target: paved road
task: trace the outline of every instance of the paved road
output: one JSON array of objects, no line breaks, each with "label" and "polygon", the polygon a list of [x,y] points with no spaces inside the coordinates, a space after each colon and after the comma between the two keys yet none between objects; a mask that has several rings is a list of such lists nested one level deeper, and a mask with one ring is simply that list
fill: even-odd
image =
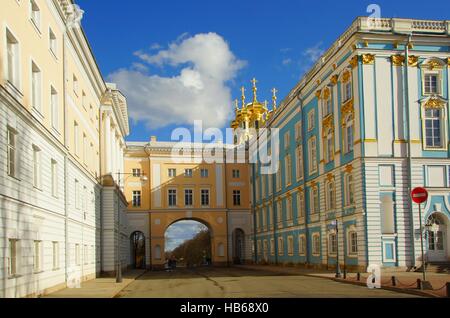
[{"label": "paved road", "polygon": [[231,268],[210,268],[195,270],[180,269],[174,272],[148,272],[122,290],[117,297],[146,298],[264,298],[330,297],[416,297],[411,295],[383,290],[371,290],[365,287],[339,283],[326,279],[292,275],[283,275],[270,272]]}]

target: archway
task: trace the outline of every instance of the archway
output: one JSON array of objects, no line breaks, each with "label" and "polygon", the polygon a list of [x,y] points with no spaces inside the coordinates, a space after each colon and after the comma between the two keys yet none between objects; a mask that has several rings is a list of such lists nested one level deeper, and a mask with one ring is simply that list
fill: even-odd
[{"label": "archway", "polygon": [[137,231],[133,233],[132,234],[130,238],[131,247],[132,263],[134,268],[137,269],[143,269],[146,267],[145,260],[145,234],[139,231]]},{"label": "archway", "polygon": [[426,224],[427,226],[427,258],[428,262],[443,262],[448,260],[448,248],[449,244],[448,239],[448,223],[444,215],[440,213],[434,213],[429,216]]},{"label": "archway", "polygon": [[245,234],[243,230],[241,229],[235,229],[233,232],[233,263],[236,264],[244,264],[245,256]]},{"label": "archway", "polygon": [[164,236],[165,240],[165,247],[164,256],[167,263],[170,260],[176,260],[176,267],[192,267],[209,266],[212,262],[211,231],[209,227],[200,221],[194,220],[180,220],[170,225],[167,229]]}]

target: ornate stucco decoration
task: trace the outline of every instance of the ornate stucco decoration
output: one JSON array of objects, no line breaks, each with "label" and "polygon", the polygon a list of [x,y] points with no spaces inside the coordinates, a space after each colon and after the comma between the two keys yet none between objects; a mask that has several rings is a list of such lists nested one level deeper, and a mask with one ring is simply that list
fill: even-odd
[{"label": "ornate stucco decoration", "polygon": [[343,83],[347,83],[350,79],[351,78],[351,74],[348,70],[346,71],[345,72],[342,77],[342,81]]},{"label": "ornate stucco decoration", "polygon": [[418,66],[419,57],[417,56],[409,56],[408,62],[409,66],[414,67]]},{"label": "ornate stucco decoration", "polygon": [[321,99],[321,92],[319,89],[317,92],[316,90],[315,96],[319,99]]},{"label": "ornate stucco decoration", "polygon": [[338,81],[338,77],[339,79],[338,75],[333,75],[330,80],[333,85],[336,85]]},{"label": "ornate stucco decoration", "polygon": [[356,54],[349,62],[350,65],[352,69],[356,67],[358,64],[358,57]]},{"label": "ornate stucco decoration", "polygon": [[327,181],[329,181],[329,182],[334,180],[334,178],[333,174],[329,173],[328,175],[327,173]]},{"label": "ornate stucco decoration", "polygon": [[330,89],[327,87],[324,91],[323,95],[323,99],[328,100],[330,96]]},{"label": "ornate stucco decoration", "polygon": [[438,69],[442,68],[442,67],[441,63],[436,60],[429,60],[429,61],[423,64],[422,63],[422,67],[428,68],[430,70]]},{"label": "ornate stucco decoration", "polygon": [[345,168],[345,172],[347,173],[351,173],[353,170],[353,166],[351,165],[347,165]]},{"label": "ornate stucco decoration", "polygon": [[296,190],[300,193],[303,193],[304,191],[302,187],[300,187]]},{"label": "ornate stucco decoration", "polygon": [[374,64],[375,58],[376,57],[372,54],[363,54],[362,56],[362,60],[363,64]]},{"label": "ornate stucco decoration", "polygon": [[404,65],[405,57],[402,55],[395,55],[391,56],[391,61],[394,66],[402,66]]},{"label": "ornate stucco decoration", "polygon": [[325,137],[327,136],[327,132],[331,129],[332,132],[334,132],[334,119],[332,114],[331,114],[324,118],[324,119],[322,123],[323,135],[323,137]]},{"label": "ornate stucco decoration", "polygon": [[433,109],[445,107],[446,103],[445,100],[442,99],[436,96],[432,96],[424,101],[423,106],[427,109]]},{"label": "ornate stucco decoration", "polygon": [[341,110],[342,126],[345,127],[346,123],[346,119],[348,114],[354,115],[354,106],[353,99],[352,99],[342,106]]}]

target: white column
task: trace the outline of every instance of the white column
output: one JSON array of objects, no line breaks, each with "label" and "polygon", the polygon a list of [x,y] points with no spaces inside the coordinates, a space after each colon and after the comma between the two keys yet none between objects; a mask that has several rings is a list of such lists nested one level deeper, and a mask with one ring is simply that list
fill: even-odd
[{"label": "white column", "polygon": [[105,119],[104,130],[105,134],[104,147],[104,154],[103,152],[105,167],[105,174],[108,174],[112,172],[111,161],[111,119],[109,113],[105,113]]}]

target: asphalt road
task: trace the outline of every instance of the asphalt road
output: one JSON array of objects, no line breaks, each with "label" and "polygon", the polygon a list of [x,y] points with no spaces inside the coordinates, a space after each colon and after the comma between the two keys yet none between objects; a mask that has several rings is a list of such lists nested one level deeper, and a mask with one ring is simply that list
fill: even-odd
[{"label": "asphalt road", "polygon": [[327,298],[331,297],[338,298],[377,298],[381,297],[392,298],[417,297],[412,295],[379,289],[373,290],[362,286],[340,283],[325,279],[303,276],[283,275],[270,272],[233,268],[208,268],[195,270],[180,269],[173,272],[147,272],[120,292],[116,297],[133,298],[307,298],[312,297]]}]

